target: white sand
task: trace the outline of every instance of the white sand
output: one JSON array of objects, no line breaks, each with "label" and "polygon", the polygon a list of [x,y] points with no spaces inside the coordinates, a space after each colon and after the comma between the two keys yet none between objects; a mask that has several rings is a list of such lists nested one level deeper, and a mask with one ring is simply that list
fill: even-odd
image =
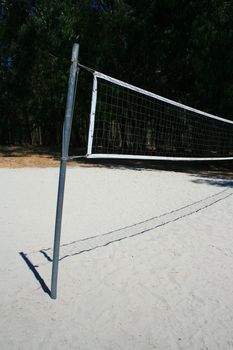
[{"label": "white sand", "polygon": [[62,244],[69,244],[62,247],[59,275],[58,297],[56,301],[51,300],[19,252],[23,252],[36,268],[41,278],[50,288],[51,258],[57,185],[58,169],[0,169],[0,230],[1,234],[0,257],[0,349],[57,349],[103,350],[196,349],[233,349],[233,181],[202,178],[192,175],[171,172],[121,169],[89,168],[68,168],[63,221]]}]

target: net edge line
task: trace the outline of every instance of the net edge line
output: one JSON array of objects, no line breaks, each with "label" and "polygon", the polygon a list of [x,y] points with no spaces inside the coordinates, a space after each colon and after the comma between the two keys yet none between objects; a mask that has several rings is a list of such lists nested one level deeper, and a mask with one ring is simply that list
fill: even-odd
[{"label": "net edge line", "polygon": [[233,157],[205,157],[201,158],[195,157],[177,157],[167,156],[169,157],[163,156],[145,156],[137,155],[109,154],[93,153],[91,154],[87,154],[86,157],[88,159],[114,159],[143,160],[157,160],[186,161],[214,161],[218,160],[220,161],[233,160]]}]

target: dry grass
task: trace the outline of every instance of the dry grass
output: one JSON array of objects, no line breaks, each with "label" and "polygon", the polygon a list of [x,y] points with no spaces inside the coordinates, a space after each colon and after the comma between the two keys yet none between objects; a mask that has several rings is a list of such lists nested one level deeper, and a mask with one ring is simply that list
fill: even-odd
[{"label": "dry grass", "polygon": [[[50,153],[48,149],[42,148],[44,149],[33,147],[9,146],[10,147],[0,146],[0,168],[13,168],[36,167],[44,168],[49,167],[59,167],[59,153],[57,152]],[[75,162],[71,162],[70,165],[75,164]]]}]

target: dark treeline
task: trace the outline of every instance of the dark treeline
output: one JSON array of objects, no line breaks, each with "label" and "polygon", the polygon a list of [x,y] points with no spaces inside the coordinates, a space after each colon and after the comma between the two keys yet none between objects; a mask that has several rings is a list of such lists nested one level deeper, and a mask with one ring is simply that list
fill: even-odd
[{"label": "dark treeline", "polygon": [[[233,103],[233,72],[232,68],[233,56],[233,2],[228,0],[118,0],[113,1],[67,0],[6,0],[0,2],[0,144],[23,144],[57,146],[61,141],[61,132],[66,99],[67,83],[72,43],[77,41],[80,45],[80,62],[103,72],[138,86],[226,118],[232,119]],[[75,113],[72,143],[80,146],[84,145],[89,108],[90,80],[83,72],[79,80],[79,98],[78,107]]]}]

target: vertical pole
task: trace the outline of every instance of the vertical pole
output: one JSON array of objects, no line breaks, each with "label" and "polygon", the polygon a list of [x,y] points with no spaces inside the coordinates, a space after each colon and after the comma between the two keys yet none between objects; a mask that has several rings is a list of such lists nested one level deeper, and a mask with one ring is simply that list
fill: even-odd
[{"label": "vertical pole", "polygon": [[95,75],[95,73],[93,79],[92,97],[90,117],[90,122],[88,136],[88,141],[87,154],[88,156],[91,155],[92,151],[93,137],[94,133],[95,115],[96,111],[97,95],[97,79]]},{"label": "vertical pole", "polygon": [[77,63],[79,52],[79,45],[74,43],[72,51],[72,56],[68,86],[67,100],[66,105],[65,117],[63,126],[62,149],[62,156],[60,164],[59,184],[58,188],[57,203],[56,215],[55,228],[54,240],[53,253],[52,276],[51,281],[51,298],[56,300],[57,294],[57,288],[58,270],[59,258],[60,244],[61,230],[62,218],[63,204],[65,184],[66,168],[68,157],[71,131],[73,115],[75,98],[76,88],[78,77],[78,68]]}]

